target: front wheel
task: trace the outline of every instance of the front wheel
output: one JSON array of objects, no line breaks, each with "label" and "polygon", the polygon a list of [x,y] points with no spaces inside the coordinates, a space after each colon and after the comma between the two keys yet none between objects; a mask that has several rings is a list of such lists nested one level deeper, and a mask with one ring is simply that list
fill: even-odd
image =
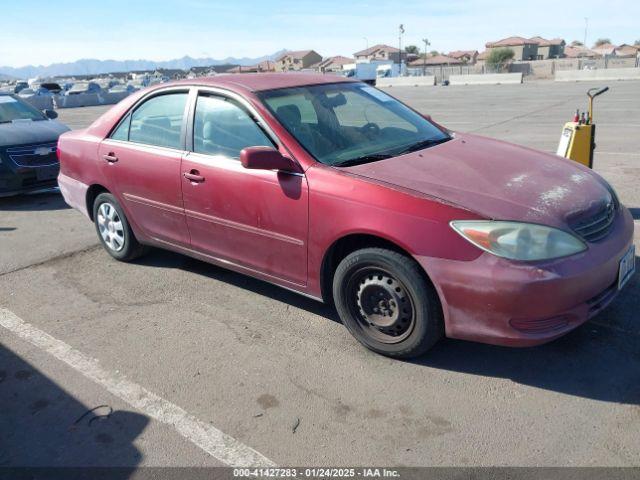
[{"label": "front wheel", "polygon": [[337,310],[344,324],[356,339],[371,350],[395,358],[409,358],[421,355],[431,348],[443,335],[443,323],[440,303],[434,288],[428,281],[414,260],[395,251],[379,248],[367,248],[351,253],[341,261],[336,270],[333,281],[333,293]]},{"label": "front wheel", "polygon": [[123,210],[113,195],[108,193],[101,193],[96,197],[93,207],[93,216],[96,229],[99,238],[106,251],[113,257],[121,261],[129,261],[139,257],[146,252],[146,248],[137,241],[129,224]]}]

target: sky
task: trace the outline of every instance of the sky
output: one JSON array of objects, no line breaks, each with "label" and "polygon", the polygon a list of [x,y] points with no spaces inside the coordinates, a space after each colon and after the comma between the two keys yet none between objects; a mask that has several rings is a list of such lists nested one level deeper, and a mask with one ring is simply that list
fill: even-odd
[{"label": "sky", "polygon": [[587,44],[591,45],[597,38],[606,37],[617,43],[632,43],[640,38],[640,0],[583,0],[576,2],[557,0],[514,1],[434,0],[235,0],[231,1],[181,0],[45,0],[15,1],[3,0],[0,35],[0,66],[46,65],[86,58],[123,60],[127,59],[168,60],[188,55],[195,58],[258,57],[284,48],[292,50],[314,49],[324,56],[339,55],[352,56],[354,52],[379,43],[398,46],[398,24],[404,24],[403,46],[414,44],[423,47],[422,38],[430,41],[429,50],[443,51],[472,49],[483,50],[486,42],[514,35],[526,36],[561,37],[568,41],[584,39],[585,20],[588,16]]}]

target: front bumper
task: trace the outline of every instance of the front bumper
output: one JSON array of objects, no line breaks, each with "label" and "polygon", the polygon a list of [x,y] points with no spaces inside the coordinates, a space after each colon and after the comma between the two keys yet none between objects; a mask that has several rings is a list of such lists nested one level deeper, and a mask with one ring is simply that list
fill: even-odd
[{"label": "front bumper", "polygon": [[[9,196],[53,187],[57,186],[57,177],[60,167],[56,155],[54,142],[40,144],[11,146],[0,148],[0,196]],[[40,149],[45,149],[44,153],[37,152]]]},{"label": "front bumper", "polygon": [[59,165],[52,174],[54,178],[46,179],[42,179],[38,178],[38,173],[35,168],[22,168],[15,171],[11,171],[7,169],[0,169],[0,197],[10,196],[53,187],[57,186],[57,182],[56,177],[59,170]]},{"label": "front bumper", "polygon": [[633,220],[629,211],[622,206],[618,211],[614,226],[605,240],[590,244],[587,251],[573,256],[543,263],[514,262],[486,253],[471,261],[457,261],[418,256],[418,260],[430,276],[440,296],[445,318],[445,330],[448,337],[506,346],[533,346],[556,339],[588,320],[608,305],[617,294],[617,279],[620,260],[633,242]]}]

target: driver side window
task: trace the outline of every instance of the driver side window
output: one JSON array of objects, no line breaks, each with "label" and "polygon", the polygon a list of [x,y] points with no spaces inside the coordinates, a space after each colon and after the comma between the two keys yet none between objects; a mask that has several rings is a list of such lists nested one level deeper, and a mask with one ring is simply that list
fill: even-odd
[{"label": "driver side window", "polygon": [[193,148],[195,153],[214,155],[220,155],[230,158],[239,159],[241,150],[247,147],[258,146],[274,146],[273,143],[246,111],[234,102],[221,97],[206,95],[200,95],[197,100],[194,124]]}]

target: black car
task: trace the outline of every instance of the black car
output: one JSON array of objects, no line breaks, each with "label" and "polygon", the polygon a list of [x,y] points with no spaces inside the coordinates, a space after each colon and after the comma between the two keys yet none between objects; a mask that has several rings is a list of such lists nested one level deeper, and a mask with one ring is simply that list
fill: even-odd
[{"label": "black car", "polygon": [[56,186],[59,169],[59,164],[56,153],[57,140],[60,135],[69,130],[66,126],[55,120],[57,116],[56,112],[49,110],[42,112],[33,107],[15,95],[0,92],[0,196],[6,196]]}]

